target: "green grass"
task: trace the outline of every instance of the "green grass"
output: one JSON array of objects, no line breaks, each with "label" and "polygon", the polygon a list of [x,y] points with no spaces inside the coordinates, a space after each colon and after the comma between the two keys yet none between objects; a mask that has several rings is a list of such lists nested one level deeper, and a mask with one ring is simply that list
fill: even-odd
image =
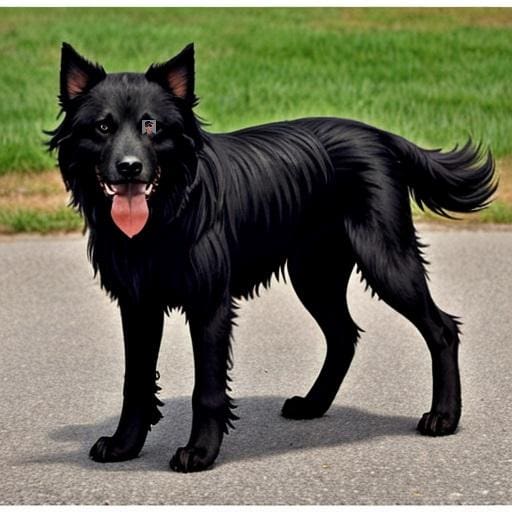
[{"label": "green grass", "polygon": [[489,206],[481,211],[468,214],[452,213],[452,219],[444,218],[427,209],[422,210],[411,200],[411,206],[414,220],[419,221],[439,223],[455,228],[462,226],[467,227],[469,223],[473,225],[496,224],[512,224],[512,205],[501,200],[497,199]]},{"label": "green grass", "polygon": [[79,231],[83,226],[83,220],[70,208],[63,207],[55,211],[51,211],[47,212],[43,211],[28,209],[0,210],[0,221],[1,231],[5,233],[26,233],[33,232],[42,233]]},{"label": "green grass", "polygon": [[[491,147],[497,159],[512,156],[512,9],[463,8],[457,9],[239,8],[235,9],[217,8],[0,8],[0,174],[55,168],[55,156],[45,153],[42,130],[56,127],[61,41],[67,41],[88,58],[101,63],[109,71],[145,71],[150,63],[165,61],[191,41],[196,42],[196,92],[202,100],[196,112],[210,124],[210,131],[225,131],[263,122],[312,115],[324,115],[354,118],[400,134],[425,147],[449,148],[470,136]],[[71,210],[22,209],[0,209],[0,225],[9,231],[45,231],[78,229],[82,223]],[[512,222],[512,206],[507,200],[498,202],[479,216],[482,221]]]},{"label": "green grass", "polygon": [[512,224],[512,205],[498,200],[489,206],[486,210],[482,211],[479,215],[482,222],[496,223],[505,224]]},{"label": "green grass", "polygon": [[0,172],[44,169],[55,166],[55,159],[43,152],[41,130],[56,127],[59,58],[61,41],[68,41],[89,58],[102,63],[108,71],[145,70],[151,62],[166,60],[190,41],[196,42],[197,66],[197,93],[203,99],[197,112],[212,124],[212,131],[224,131],[260,122],[310,115],[332,115],[356,118],[406,136],[423,145],[449,147],[471,135],[490,145],[498,158],[512,153],[512,97],[510,86],[512,82],[512,9],[289,9],[272,8],[246,9],[135,8],[99,9],[69,8],[2,8],[0,12],[0,150]]}]

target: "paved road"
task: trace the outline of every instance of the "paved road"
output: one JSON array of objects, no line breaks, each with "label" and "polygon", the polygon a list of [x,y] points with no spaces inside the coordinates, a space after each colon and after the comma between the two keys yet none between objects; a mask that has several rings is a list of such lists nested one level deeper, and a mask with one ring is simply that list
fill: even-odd
[{"label": "paved road", "polygon": [[430,364],[427,349],[414,328],[380,301],[372,300],[353,276],[350,288],[350,306],[356,322],[366,330],[344,386],[329,414],[320,420],[293,422],[278,416],[284,398],[308,390],[322,361],[324,346],[319,332],[289,288],[279,282],[259,299],[242,305],[235,343],[234,391],[242,418],[226,441],[214,470],[198,474],[179,475],[166,470],[172,452],[187,441],[190,418],[189,398],[192,386],[192,354],[184,319],[176,315],[167,323],[160,363],[164,418],[150,434],[140,458],[127,463],[103,465],[88,460],[87,451],[98,436],[113,432],[120,406],[123,367],[120,325],[116,309],[93,280],[85,255],[85,241],[79,237],[0,240],[1,359],[0,364],[0,504],[415,504],[504,504],[512,502],[512,271],[512,231],[422,231],[423,239],[431,244],[431,288],[440,307],[465,318],[461,355],[464,408],[460,432],[448,438],[425,438],[415,433],[416,421],[430,405]]}]

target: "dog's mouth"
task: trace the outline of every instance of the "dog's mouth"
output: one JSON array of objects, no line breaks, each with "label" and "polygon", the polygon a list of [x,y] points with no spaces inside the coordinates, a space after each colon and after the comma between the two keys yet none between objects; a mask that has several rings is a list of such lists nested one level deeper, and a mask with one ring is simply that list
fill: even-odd
[{"label": "dog's mouth", "polygon": [[160,170],[158,169],[153,180],[150,183],[137,181],[124,182],[120,183],[107,182],[103,180],[99,172],[97,172],[97,176],[99,184],[105,196],[112,200],[111,211],[111,217],[117,227],[128,237],[132,238],[142,230],[148,221],[149,215],[148,200],[154,193],[158,187],[160,175]]}]

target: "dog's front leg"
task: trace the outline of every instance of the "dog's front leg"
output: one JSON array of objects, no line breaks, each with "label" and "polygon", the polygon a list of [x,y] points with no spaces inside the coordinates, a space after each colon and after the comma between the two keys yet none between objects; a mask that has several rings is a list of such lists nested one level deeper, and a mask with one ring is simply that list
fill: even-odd
[{"label": "dog's front leg", "polygon": [[162,307],[151,303],[139,303],[135,304],[128,300],[119,300],[120,305],[124,339],[125,355],[125,374],[123,407],[117,429],[112,437],[101,437],[90,450],[90,457],[94,460],[100,462],[114,462],[131,459],[137,456],[142,448],[151,425],[156,424],[161,417],[157,406],[161,404],[155,395],[158,389],[155,382],[157,359],[162,335],[164,315]]},{"label": "dog's front leg", "polygon": [[214,313],[189,315],[191,337],[193,345],[195,369],[195,382],[192,400],[193,417],[191,434],[188,444],[184,447],[178,449],[170,462],[170,467],[174,470],[180,472],[202,471],[212,465],[218,454],[223,437],[232,421],[237,418],[232,411],[233,406],[227,393],[227,374],[229,362],[230,339],[233,315],[230,298],[226,298]]}]

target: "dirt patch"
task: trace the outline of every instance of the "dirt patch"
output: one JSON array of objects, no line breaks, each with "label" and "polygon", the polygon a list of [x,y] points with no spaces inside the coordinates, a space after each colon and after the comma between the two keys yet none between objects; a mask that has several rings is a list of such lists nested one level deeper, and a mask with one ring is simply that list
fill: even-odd
[{"label": "dirt patch", "polygon": [[512,24],[512,9],[508,8],[467,8],[344,8],[333,10],[332,16],[312,16],[311,25],[316,28],[337,29],[387,30],[442,31],[465,27],[510,28]]},{"label": "dirt patch", "polygon": [[68,204],[69,200],[69,195],[65,188],[58,170],[49,170],[44,172],[22,173],[11,173],[0,176],[0,209],[6,210],[27,209],[42,211],[54,211]]},{"label": "dirt patch", "polygon": [[506,203],[512,205],[512,156],[510,156],[497,162],[497,168],[499,179],[499,184],[497,192],[497,198]]},{"label": "dirt patch", "polygon": [[[65,189],[59,170],[49,170],[44,172],[24,173],[11,173],[0,176],[0,210],[6,211],[27,210],[46,212],[54,212],[69,204],[69,194]],[[512,156],[497,161],[497,169],[500,181],[496,196],[501,202],[512,206]],[[454,224],[460,226],[479,222],[478,214],[460,215],[463,220]],[[447,221],[427,212],[419,218],[423,221],[434,222],[442,224],[447,223],[453,224],[453,221]]]}]

